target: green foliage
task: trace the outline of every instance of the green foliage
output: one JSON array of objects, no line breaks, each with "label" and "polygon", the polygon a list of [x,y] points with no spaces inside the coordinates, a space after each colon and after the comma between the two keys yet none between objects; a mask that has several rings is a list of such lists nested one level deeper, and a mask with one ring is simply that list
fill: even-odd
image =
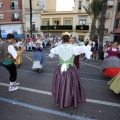
[{"label": "green foliage", "polygon": [[83,6],[88,15],[90,16],[92,20],[98,19],[97,18],[100,14],[102,10],[102,1],[104,0],[93,0],[88,6],[88,7]]}]

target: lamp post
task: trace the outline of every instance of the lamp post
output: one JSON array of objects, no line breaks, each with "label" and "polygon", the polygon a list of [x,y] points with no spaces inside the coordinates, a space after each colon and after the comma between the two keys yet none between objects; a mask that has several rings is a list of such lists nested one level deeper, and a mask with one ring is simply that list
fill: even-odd
[{"label": "lamp post", "polygon": [[2,33],[1,28],[1,24],[0,26],[0,38],[2,38],[2,34],[1,31]]},{"label": "lamp post", "polygon": [[49,20],[48,22],[48,38],[49,36]]},{"label": "lamp post", "polygon": [[32,0],[30,0],[29,4],[30,2],[30,35],[32,38]]}]

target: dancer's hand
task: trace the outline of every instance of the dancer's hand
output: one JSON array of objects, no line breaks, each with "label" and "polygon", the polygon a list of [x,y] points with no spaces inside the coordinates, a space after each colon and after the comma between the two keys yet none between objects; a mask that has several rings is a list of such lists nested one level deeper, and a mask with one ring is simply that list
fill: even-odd
[{"label": "dancer's hand", "polygon": [[26,47],[22,47],[22,49],[21,49],[23,52],[26,51]]}]

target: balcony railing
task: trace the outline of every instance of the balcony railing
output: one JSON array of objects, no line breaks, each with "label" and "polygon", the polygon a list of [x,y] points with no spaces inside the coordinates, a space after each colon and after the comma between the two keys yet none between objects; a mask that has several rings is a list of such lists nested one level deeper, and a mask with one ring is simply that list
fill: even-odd
[{"label": "balcony railing", "polygon": [[76,25],[76,30],[89,30],[89,25]]},{"label": "balcony railing", "polygon": [[41,30],[72,30],[72,25],[57,25],[59,26],[51,25],[53,26],[49,25],[51,26],[41,26]]}]

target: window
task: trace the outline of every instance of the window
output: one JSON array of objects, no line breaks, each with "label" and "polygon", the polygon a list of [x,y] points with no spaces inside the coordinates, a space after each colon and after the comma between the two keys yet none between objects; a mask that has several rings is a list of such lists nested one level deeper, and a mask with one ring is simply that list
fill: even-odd
[{"label": "window", "polygon": [[54,25],[58,26],[59,24],[59,20],[54,20]]},{"label": "window", "polygon": [[79,1],[79,2],[78,6],[79,4],[78,9],[81,10],[82,2],[83,1]]},{"label": "window", "polygon": [[11,9],[18,9],[18,1],[11,1]]},{"label": "window", "polygon": [[35,22],[32,22],[32,30],[35,31]]},{"label": "window", "polygon": [[71,25],[71,20],[65,20],[65,25]]},{"label": "window", "polygon": [[86,20],[80,20],[79,23],[81,25],[85,25],[86,24]]},{"label": "window", "polygon": [[12,20],[19,20],[19,13],[13,13],[12,16]]},{"label": "window", "polygon": [[3,5],[1,1],[0,4],[0,8],[3,8]]},{"label": "window", "polygon": [[0,19],[4,19],[4,14],[0,14]]},{"label": "window", "polygon": [[48,26],[49,22],[50,21],[43,21],[43,25],[46,26]]}]

